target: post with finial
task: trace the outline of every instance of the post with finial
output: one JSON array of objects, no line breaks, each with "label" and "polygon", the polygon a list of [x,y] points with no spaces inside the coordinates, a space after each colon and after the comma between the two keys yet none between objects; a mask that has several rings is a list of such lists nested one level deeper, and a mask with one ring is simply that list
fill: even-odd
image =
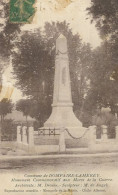
[{"label": "post with finial", "polygon": [[115,128],[116,136],[116,140],[118,144],[118,126],[116,126]]},{"label": "post with finial", "polygon": [[89,129],[89,147],[92,151],[93,150],[95,149],[96,137],[96,126],[90,126]]},{"label": "post with finial", "polygon": [[28,128],[30,129],[28,129],[29,131],[29,135],[28,133],[29,139],[28,138],[29,141],[29,153],[35,152],[34,151],[34,127],[32,126]]},{"label": "post with finial", "polygon": [[21,142],[21,126],[17,126],[17,141],[18,143]]},{"label": "post with finial", "polygon": [[25,126],[23,126],[23,145],[27,144],[27,132],[26,134],[27,127]]},{"label": "post with finial", "polygon": [[105,125],[103,125],[101,126],[103,134],[102,135],[102,139],[103,143],[105,141],[107,141],[108,137],[107,126]]}]

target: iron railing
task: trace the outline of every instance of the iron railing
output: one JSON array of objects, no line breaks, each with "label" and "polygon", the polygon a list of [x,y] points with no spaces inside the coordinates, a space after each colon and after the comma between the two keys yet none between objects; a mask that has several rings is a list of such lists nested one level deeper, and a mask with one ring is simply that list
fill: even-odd
[{"label": "iron railing", "polygon": [[61,129],[57,128],[39,128],[38,131],[38,135],[48,136],[46,135],[51,136],[53,135],[54,136],[60,135],[59,130]]}]

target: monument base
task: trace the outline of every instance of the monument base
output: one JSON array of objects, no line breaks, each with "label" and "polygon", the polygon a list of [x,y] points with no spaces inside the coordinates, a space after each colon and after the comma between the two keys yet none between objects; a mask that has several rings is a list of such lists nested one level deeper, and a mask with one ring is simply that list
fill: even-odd
[{"label": "monument base", "polygon": [[78,120],[73,112],[73,110],[71,106],[70,108],[68,104],[65,106],[53,106],[52,113],[47,121],[44,123],[44,127],[65,127],[69,126],[74,127],[82,126],[82,123]]},{"label": "monument base", "polygon": [[48,120],[44,123],[44,127],[49,128],[61,128],[63,127],[69,131],[69,132],[68,134],[68,132],[65,131],[65,134],[66,138],[71,138],[71,136],[69,136],[69,134],[70,133],[73,136],[77,137],[82,136],[84,132],[87,129],[83,127],[82,128],[82,123],[77,119],[74,113],[72,107],[72,103],[70,107],[69,108],[69,104],[66,104],[66,106],[62,105],[64,106],[55,106],[53,105],[52,113]]}]

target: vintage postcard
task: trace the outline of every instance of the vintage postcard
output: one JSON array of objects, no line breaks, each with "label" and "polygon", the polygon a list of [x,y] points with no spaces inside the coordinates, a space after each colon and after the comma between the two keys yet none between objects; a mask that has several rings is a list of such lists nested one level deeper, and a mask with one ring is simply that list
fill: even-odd
[{"label": "vintage postcard", "polygon": [[0,3],[0,195],[90,195],[118,195],[118,90],[118,13],[118,5],[116,0],[21,0],[1,0]]}]

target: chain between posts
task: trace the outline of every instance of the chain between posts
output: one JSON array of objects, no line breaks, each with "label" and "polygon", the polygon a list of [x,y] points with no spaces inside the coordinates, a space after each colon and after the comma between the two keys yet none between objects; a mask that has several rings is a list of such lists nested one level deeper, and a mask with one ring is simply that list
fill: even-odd
[{"label": "chain between posts", "polygon": [[80,139],[84,137],[88,131],[88,129],[84,132],[82,136],[78,137],[78,138],[71,135],[71,134],[68,130],[67,128],[65,129],[69,136],[73,138],[74,139]]},{"label": "chain between posts", "polygon": [[[38,131],[38,135],[45,135],[43,136],[50,135],[58,135],[60,134],[56,134],[55,131],[56,130],[60,130],[60,128],[58,129],[54,128],[52,129],[48,128],[50,129],[46,128],[48,129],[44,128],[40,128]],[[84,132],[82,136],[78,137],[75,137],[72,135],[71,134],[67,128],[64,128],[65,130],[68,134],[68,135],[74,139],[80,139],[84,137],[88,131],[88,129]],[[45,134],[46,129],[47,130],[49,130],[49,134]],[[54,133],[50,133],[50,130],[54,131]],[[42,131],[40,134],[39,131]]]}]

